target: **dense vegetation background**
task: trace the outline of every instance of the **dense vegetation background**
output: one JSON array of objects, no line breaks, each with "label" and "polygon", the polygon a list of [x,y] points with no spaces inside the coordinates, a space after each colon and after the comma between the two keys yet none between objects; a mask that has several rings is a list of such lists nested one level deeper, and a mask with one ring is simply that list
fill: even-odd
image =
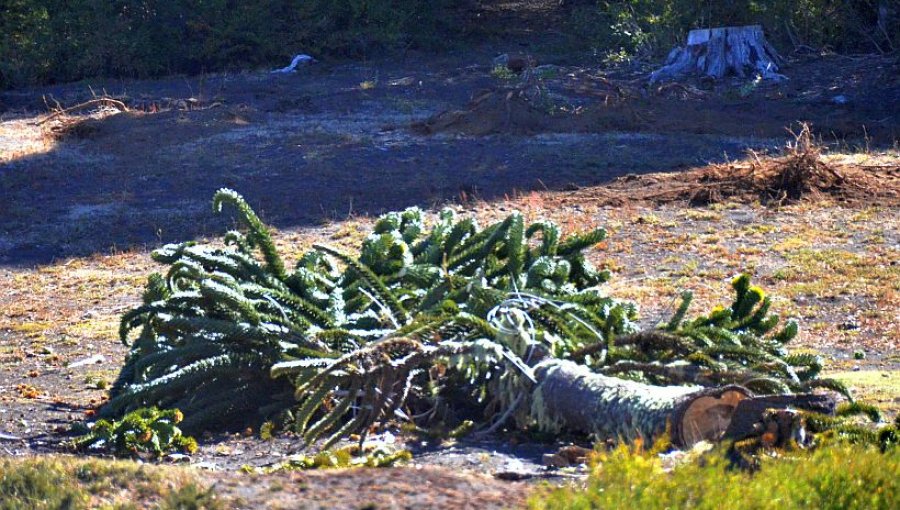
[{"label": "dense vegetation background", "polygon": [[[496,2],[469,0],[117,0],[0,0],[0,88],[70,81],[96,76],[147,77],[173,73],[189,73],[280,64],[299,51],[334,57],[371,56],[385,50],[412,48],[437,49],[451,40],[462,45],[502,32],[504,21],[475,14],[489,11]],[[542,25],[563,36],[572,50],[593,50],[595,54],[619,58],[658,56],[664,53],[691,28],[762,22],[773,43],[786,49],[800,45],[844,51],[889,52],[900,46],[900,10],[892,0],[547,0],[545,12],[552,14],[552,22]],[[543,2],[521,2],[523,10]]]}]

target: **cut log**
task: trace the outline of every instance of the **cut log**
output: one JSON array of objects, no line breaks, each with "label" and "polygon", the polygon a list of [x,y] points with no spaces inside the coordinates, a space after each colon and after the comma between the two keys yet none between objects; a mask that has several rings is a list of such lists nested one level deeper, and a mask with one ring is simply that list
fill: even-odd
[{"label": "cut log", "polygon": [[711,389],[694,386],[655,386],[594,373],[587,367],[568,360],[553,359],[538,364],[533,371],[539,382],[532,405],[532,414],[537,417],[539,425],[591,434],[603,438],[632,440],[639,437],[649,440],[663,433],[669,423],[674,444],[688,447],[702,440],[718,441],[730,423],[730,418],[739,401],[753,396],[748,390],[738,386],[729,386]]},{"label": "cut log", "polygon": [[729,75],[745,78],[758,76],[763,79],[780,80],[786,79],[784,75],[778,73],[779,65],[783,61],[776,51],[766,40],[761,26],[757,25],[735,27],[725,27],[693,30],[689,33],[686,46],[673,49],[668,56],[665,66],[651,74],[650,83],[672,80],[687,76],[711,77],[717,80]]},{"label": "cut log", "polygon": [[[651,440],[669,430],[673,444],[680,447],[689,447],[701,441],[717,441],[752,435],[754,423],[761,422],[766,411],[791,407],[833,414],[834,398],[817,395],[803,395],[756,397],[747,389],[734,385],[712,388],[693,386],[655,386],[595,373],[585,366],[568,360],[550,359],[535,365],[533,373],[539,384],[533,392],[531,415],[541,427],[551,430],[565,429],[572,432],[592,434],[600,439]],[[733,419],[739,415],[738,423]]]}]

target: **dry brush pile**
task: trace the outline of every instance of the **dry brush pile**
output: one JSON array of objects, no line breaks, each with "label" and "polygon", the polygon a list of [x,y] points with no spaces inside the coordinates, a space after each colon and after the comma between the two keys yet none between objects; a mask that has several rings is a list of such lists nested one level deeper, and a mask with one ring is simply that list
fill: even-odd
[{"label": "dry brush pile", "polygon": [[601,201],[612,204],[619,204],[626,200],[660,203],[681,202],[703,205],[737,199],[758,200],[764,205],[777,206],[806,201],[830,200],[850,204],[876,204],[893,207],[900,204],[900,165],[895,157],[885,157],[886,163],[874,164],[845,163],[827,157],[824,144],[816,140],[808,124],[801,124],[797,132],[792,132],[793,140],[786,144],[779,155],[762,157],[751,151],[745,160],[713,165],[683,173],[645,175],[622,178],[604,189],[592,189],[591,193],[602,194]]},{"label": "dry brush pile", "polygon": [[[606,237],[603,229],[566,236],[551,221],[526,224],[520,213],[483,227],[446,209],[429,223],[418,208],[382,215],[357,255],[317,244],[291,267],[281,258],[265,225],[237,193],[220,189],[213,201],[216,210],[233,205],[248,228],[227,233],[223,249],[188,242],[155,250],[153,259],[168,266],[167,274],[151,274],[141,305],[122,316],[121,337],[132,349],[100,415],[111,419],[148,406],[181,410],[185,417],[180,427],[188,432],[227,428],[270,419],[299,433],[310,443],[324,438],[323,446],[398,419],[422,425],[451,417],[476,419],[486,432],[513,426],[626,438],[661,434],[674,415],[697,415],[693,402],[725,403],[725,392],[736,401],[759,395],[788,394],[826,387],[852,397],[840,383],[818,377],[823,363],[814,355],[789,353],[785,346],[797,333],[798,325],[770,313],[771,299],[744,274],[733,281],[734,302],[687,320],[691,296],[686,294],[670,321],[639,332],[633,304],[606,296],[601,287],[610,274],[593,268],[584,253]],[[818,420],[819,428],[852,432],[858,437],[875,438],[867,429],[849,426],[840,419]],[[684,431],[675,442],[689,443],[703,438]],[[846,415],[869,410],[857,405],[843,410]]]}]

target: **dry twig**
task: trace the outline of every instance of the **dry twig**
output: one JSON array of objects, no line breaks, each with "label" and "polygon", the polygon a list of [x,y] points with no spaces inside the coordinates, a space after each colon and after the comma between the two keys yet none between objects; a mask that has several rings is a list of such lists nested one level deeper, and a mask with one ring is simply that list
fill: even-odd
[{"label": "dry twig", "polygon": [[35,125],[42,125],[50,121],[73,112],[96,106],[106,106],[115,108],[121,112],[125,112],[130,111],[122,101],[106,97],[100,97],[63,109],[59,109],[36,123]]}]

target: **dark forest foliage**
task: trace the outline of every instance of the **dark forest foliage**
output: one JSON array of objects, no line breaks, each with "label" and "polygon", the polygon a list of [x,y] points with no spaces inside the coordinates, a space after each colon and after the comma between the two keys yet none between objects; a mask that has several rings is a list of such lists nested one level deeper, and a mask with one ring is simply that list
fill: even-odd
[{"label": "dark forest foliage", "polygon": [[[475,14],[490,2],[435,0],[253,0],[242,2],[223,0],[114,0],[99,2],[80,0],[5,0],[0,3],[0,88],[69,81],[98,76],[140,78],[175,73],[195,73],[285,64],[291,55],[302,52],[335,57],[372,57],[386,50],[414,48],[446,49],[447,42],[475,43],[487,36],[503,33],[502,21]],[[552,31],[567,36],[572,51],[590,51],[596,54],[661,56],[692,27],[761,23],[775,45],[788,49],[800,45],[844,51],[894,51],[900,44],[900,14],[894,2],[887,0],[753,0],[696,2],[691,0],[574,0],[556,3]]]},{"label": "dark forest foliage", "polygon": [[175,73],[198,73],[285,63],[298,52],[356,57],[382,49],[409,45],[428,46],[440,30],[441,20],[438,15],[446,1],[382,0],[253,0],[240,2],[225,0],[113,0],[101,2],[78,0],[5,0],[0,8],[0,87],[68,81],[97,76],[128,77],[140,78]]}]

